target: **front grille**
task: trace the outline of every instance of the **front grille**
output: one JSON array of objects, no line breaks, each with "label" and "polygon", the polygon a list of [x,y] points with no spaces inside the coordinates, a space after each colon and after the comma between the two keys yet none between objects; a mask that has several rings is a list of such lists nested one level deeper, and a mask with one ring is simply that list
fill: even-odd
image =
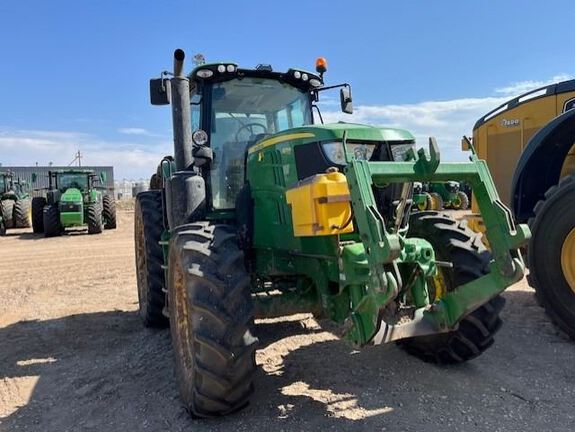
[{"label": "front grille", "polygon": [[61,201],[59,208],[60,208],[60,212],[81,212],[82,210],[82,204],[76,203],[62,203]]}]

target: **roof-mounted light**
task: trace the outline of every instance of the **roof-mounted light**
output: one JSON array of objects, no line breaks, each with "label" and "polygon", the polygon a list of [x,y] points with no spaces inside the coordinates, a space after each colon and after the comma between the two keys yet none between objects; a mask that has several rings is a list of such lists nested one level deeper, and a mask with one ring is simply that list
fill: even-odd
[{"label": "roof-mounted light", "polygon": [[323,57],[318,57],[316,60],[316,70],[320,75],[321,77],[327,70],[327,60]]},{"label": "roof-mounted light", "polygon": [[196,74],[199,78],[208,78],[212,77],[214,73],[212,70],[208,69],[201,69],[197,71]]}]

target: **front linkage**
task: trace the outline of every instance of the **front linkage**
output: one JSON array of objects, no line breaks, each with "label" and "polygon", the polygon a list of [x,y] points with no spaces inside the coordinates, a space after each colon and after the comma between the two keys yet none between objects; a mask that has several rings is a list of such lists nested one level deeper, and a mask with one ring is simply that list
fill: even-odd
[{"label": "front linkage", "polygon": [[[452,331],[456,329],[460,320],[524,276],[524,264],[518,248],[528,241],[530,233],[526,225],[514,225],[510,212],[501,202],[485,162],[472,155],[468,163],[441,163],[436,141],[431,138],[429,159],[421,148],[417,156],[411,151],[406,162],[371,162],[360,160],[350,160],[345,170],[355,221],[362,243],[343,245],[340,250],[340,284],[349,288],[352,312],[345,325],[346,336],[360,346],[367,343],[378,344],[411,337]],[[438,266],[450,266],[449,262],[436,261],[433,247],[426,240],[406,237],[406,230],[399,229],[399,223],[394,227],[387,227],[377,208],[372,188],[397,183],[407,184],[417,181],[446,181],[452,179],[466,181],[472,186],[487,229],[486,233],[493,255],[489,273],[431,301],[426,281],[438,273]],[[407,285],[416,308],[412,319],[405,323],[389,324],[395,320],[385,320],[385,309]],[[401,263],[411,263],[415,271],[402,283],[395,270]],[[403,213],[405,202],[399,204],[398,217]]]}]

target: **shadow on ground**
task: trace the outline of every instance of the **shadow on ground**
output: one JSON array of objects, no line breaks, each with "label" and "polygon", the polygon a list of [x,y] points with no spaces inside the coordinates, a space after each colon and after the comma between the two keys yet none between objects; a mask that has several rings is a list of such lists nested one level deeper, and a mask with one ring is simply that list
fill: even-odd
[{"label": "shadow on ground", "polygon": [[[168,331],[156,331],[142,328],[136,313],[122,311],[85,314],[44,321],[23,321],[0,329],[0,398],[11,408],[0,421],[1,431],[35,430],[42,431],[106,430],[111,431],[154,430],[250,431],[259,430],[438,430],[484,430],[489,427],[511,430],[572,430],[573,424],[564,419],[552,428],[540,414],[544,411],[555,419],[568,408],[567,393],[575,385],[575,374],[568,364],[575,354],[573,345],[557,335],[533,300],[530,292],[508,292],[508,322],[499,335],[498,343],[483,356],[465,365],[442,368],[420,362],[391,345],[356,351],[320,327],[311,318],[267,321],[256,328],[262,345],[256,357],[259,365],[255,381],[256,391],[251,404],[244,410],[227,418],[199,421],[191,419],[180,404],[172,370],[172,355]],[[552,349],[555,355],[541,355]]]}]

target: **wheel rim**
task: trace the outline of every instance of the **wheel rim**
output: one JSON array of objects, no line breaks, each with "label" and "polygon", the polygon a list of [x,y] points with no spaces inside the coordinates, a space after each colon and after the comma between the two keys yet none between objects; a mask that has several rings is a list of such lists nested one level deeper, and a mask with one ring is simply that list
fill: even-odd
[{"label": "wheel rim", "polygon": [[423,202],[419,202],[417,206],[420,211],[422,211],[426,210],[426,203],[424,200]]},{"label": "wheel rim", "polygon": [[561,264],[564,276],[568,284],[573,292],[575,293],[575,228],[573,228],[566,238],[563,244],[561,254]]}]

